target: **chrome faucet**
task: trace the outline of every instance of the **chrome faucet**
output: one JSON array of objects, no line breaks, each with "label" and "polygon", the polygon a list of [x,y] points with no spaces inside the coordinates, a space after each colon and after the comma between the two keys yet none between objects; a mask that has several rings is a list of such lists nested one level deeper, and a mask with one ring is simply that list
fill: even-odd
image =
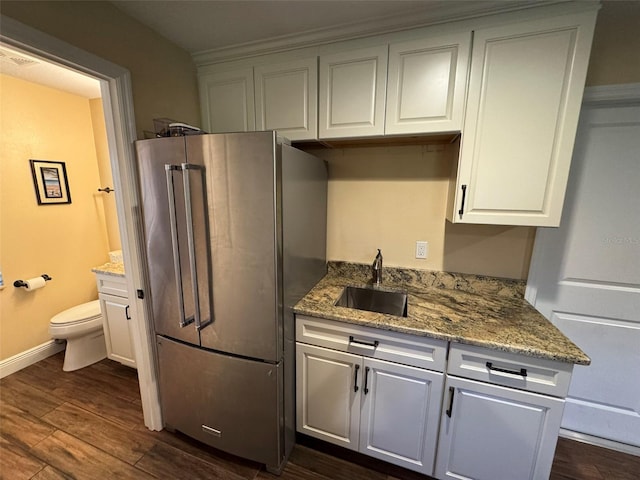
[{"label": "chrome faucet", "polygon": [[372,265],[372,284],[376,286],[381,285],[382,279],[383,259],[380,248],[378,252]]}]

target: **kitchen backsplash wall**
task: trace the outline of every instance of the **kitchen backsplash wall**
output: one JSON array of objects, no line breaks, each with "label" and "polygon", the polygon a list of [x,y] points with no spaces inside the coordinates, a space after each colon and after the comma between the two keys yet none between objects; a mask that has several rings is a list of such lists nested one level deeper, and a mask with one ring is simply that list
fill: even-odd
[{"label": "kitchen backsplash wall", "polygon": [[[101,194],[96,191],[100,183],[89,100],[81,97],[0,74],[0,110],[2,114],[2,134],[0,140],[1,183],[0,188],[0,256],[5,287],[0,293],[0,361],[51,340],[48,330],[50,317],[64,309],[97,298],[95,277],[90,269],[107,261],[108,242]],[[72,204],[37,205],[29,159],[65,161]],[[15,280],[35,277],[45,273],[53,277],[44,288],[31,292],[12,286]]]},{"label": "kitchen backsplash wall", "polygon": [[[457,148],[453,145],[411,145],[338,148],[305,148],[310,152],[329,162],[327,260],[366,263],[372,262],[378,247],[382,249],[385,264],[389,266],[468,273],[526,280],[536,228],[474,225],[453,225],[445,220],[449,179],[452,166],[457,160]],[[415,259],[415,245],[418,240],[428,241],[428,259]]]}]

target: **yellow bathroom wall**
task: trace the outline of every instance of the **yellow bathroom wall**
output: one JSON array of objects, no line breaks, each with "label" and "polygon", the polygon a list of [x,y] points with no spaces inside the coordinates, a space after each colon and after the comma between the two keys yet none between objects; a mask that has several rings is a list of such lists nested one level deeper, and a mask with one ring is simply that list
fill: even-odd
[{"label": "yellow bathroom wall", "polygon": [[[0,361],[50,340],[48,325],[50,318],[59,311],[97,298],[95,278],[90,269],[107,261],[108,243],[102,197],[97,191],[100,181],[89,100],[74,95],[7,76],[0,75],[0,245],[0,260],[5,286],[0,293]],[[38,206],[30,166],[29,159],[65,161],[72,203]],[[38,276],[46,272],[53,278],[44,288],[30,292],[12,285],[15,280]]]},{"label": "yellow bathroom wall", "polygon": [[[109,187],[113,188],[114,185],[110,161],[104,114],[102,103],[102,99],[98,98],[89,100],[96,154],[97,158],[100,182],[101,188]],[[113,193],[104,193],[101,195],[104,208],[104,215],[107,231],[109,251],[120,250],[121,246],[115,198],[115,194]]]}]

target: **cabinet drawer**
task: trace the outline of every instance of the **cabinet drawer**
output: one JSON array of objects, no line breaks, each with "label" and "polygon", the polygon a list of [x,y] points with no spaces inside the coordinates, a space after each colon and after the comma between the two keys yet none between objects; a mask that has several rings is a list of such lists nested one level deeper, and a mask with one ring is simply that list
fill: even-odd
[{"label": "cabinet drawer", "polygon": [[573,368],[572,364],[543,359],[487,349],[468,345],[452,344],[450,349],[447,370],[448,374],[482,381],[494,384],[561,397],[566,397],[568,390]]},{"label": "cabinet drawer", "polygon": [[98,292],[117,296],[122,297],[128,298],[128,295],[126,283],[126,278],[112,275],[105,275],[97,274],[97,284]]},{"label": "cabinet drawer", "polygon": [[296,319],[296,341],[383,360],[444,372],[446,358],[447,342],[445,341],[345,323],[341,322],[298,315]]}]

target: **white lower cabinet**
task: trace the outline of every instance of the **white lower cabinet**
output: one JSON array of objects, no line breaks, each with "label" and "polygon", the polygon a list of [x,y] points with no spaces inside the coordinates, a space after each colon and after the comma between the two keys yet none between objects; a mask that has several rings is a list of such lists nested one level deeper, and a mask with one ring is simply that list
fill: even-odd
[{"label": "white lower cabinet", "polygon": [[460,378],[448,377],[446,383],[445,405],[447,409],[442,418],[436,474],[437,479],[514,480],[537,480],[548,479],[554,455],[558,432],[564,406],[564,400]]},{"label": "white lower cabinet", "polygon": [[360,416],[360,431],[359,452],[420,472],[431,475],[435,458],[441,398],[443,385],[443,373],[382,361],[364,358],[364,373],[363,398]]},{"label": "white lower cabinet", "polygon": [[132,324],[125,278],[109,275],[97,274],[98,289],[107,354],[108,358],[130,367],[136,368],[136,362],[132,339]]},{"label": "white lower cabinet", "polygon": [[296,321],[297,431],[310,436],[443,480],[547,480],[550,473],[573,364],[454,343],[449,342],[298,315]]},{"label": "white lower cabinet", "polygon": [[[452,344],[450,349],[435,474],[437,479],[512,480],[547,480],[550,473],[565,402],[564,397],[570,381],[572,366],[561,362],[524,357],[505,352],[496,352],[477,347]],[[457,377],[456,373],[477,379]]]},{"label": "white lower cabinet", "polygon": [[[403,354],[407,353],[407,345],[401,345],[401,336],[394,334],[385,341],[386,332],[381,331],[379,335],[371,334],[370,329],[364,329],[360,337],[356,336],[357,328],[349,324],[349,331],[343,332],[346,336],[345,349],[360,350],[361,355],[307,344],[298,341],[296,345],[297,385],[297,430],[302,433],[348,448],[421,473],[433,475],[444,373],[369,357],[381,350],[381,355],[394,355],[394,348]],[[444,357],[447,342],[433,341],[437,346],[436,358]],[[425,354],[416,347],[416,358]],[[429,345],[423,351],[431,351],[433,347]],[[321,321],[315,318],[313,328]],[[303,335],[298,328],[298,340]]]}]

